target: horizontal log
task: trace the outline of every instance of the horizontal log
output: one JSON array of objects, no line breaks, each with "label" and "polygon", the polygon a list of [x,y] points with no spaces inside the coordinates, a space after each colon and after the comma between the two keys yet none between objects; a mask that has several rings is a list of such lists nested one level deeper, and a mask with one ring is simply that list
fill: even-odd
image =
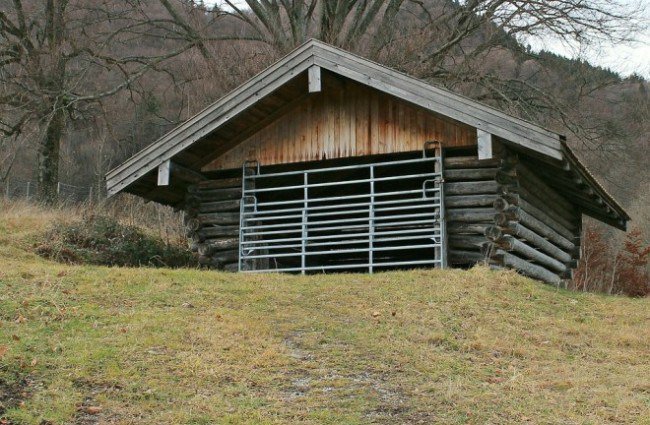
[{"label": "horizontal log", "polygon": [[511,236],[505,236],[494,241],[499,247],[507,251],[512,251],[518,254],[519,257],[523,257],[561,274],[566,272],[567,268],[565,264],[535,249],[527,244],[516,238]]},{"label": "horizontal log", "polygon": [[[548,216],[548,218],[571,231],[572,235],[579,226],[579,215],[571,216],[571,211],[566,211],[565,214],[558,214],[554,208],[547,203],[546,205],[534,204],[530,202],[523,196],[511,194],[506,194],[496,199],[493,207],[498,211],[503,211],[511,205],[521,206],[522,208],[538,218],[544,215]],[[571,221],[565,217],[572,217]]]},{"label": "horizontal log", "polygon": [[223,271],[228,272],[237,272],[239,271],[238,266],[239,266],[238,262],[234,262],[234,263],[225,264],[222,269]]},{"label": "horizontal log", "polygon": [[448,263],[459,265],[457,264],[467,265],[474,264],[482,262],[486,260],[484,256],[478,251],[465,250],[461,250],[450,249],[448,252]]},{"label": "horizontal log", "polygon": [[548,180],[550,185],[555,191],[571,200],[574,203],[578,203],[579,200],[581,204],[592,206],[590,207],[607,215],[616,216],[612,209],[607,205],[601,197],[595,194],[590,195],[581,188],[571,186],[551,175],[543,175]]},{"label": "horizontal log", "polygon": [[528,191],[536,194],[542,201],[547,202],[551,201],[562,209],[564,210],[571,211],[575,209],[570,202],[552,188],[541,178],[523,164],[517,164],[517,176],[518,174],[520,184]]},{"label": "horizontal log", "polygon": [[493,208],[461,208],[457,209],[446,209],[445,212],[447,222],[459,222],[470,223],[489,222],[494,220],[495,212]]},{"label": "horizontal log", "polygon": [[226,264],[235,262],[239,260],[239,255],[238,250],[232,250],[230,251],[222,251],[214,254],[208,255],[199,255],[198,260],[201,265],[207,266],[215,268],[221,268]]},{"label": "horizontal log", "polygon": [[445,195],[461,195],[484,194],[496,194],[498,186],[495,181],[487,180],[489,181],[465,182],[444,183],[444,191]]},{"label": "horizontal log", "polygon": [[222,237],[216,238],[207,239],[201,243],[205,246],[210,246],[216,249],[215,251],[238,248],[239,244],[239,237]]},{"label": "horizontal log", "polygon": [[559,233],[572,242],[575,237],[575,226],[571,227],[570,228],[564,225],[564,221],[560,222],[557,221],[552,218],[543,211],[535,207],[523,200],[519,200],[516,206],[507,202],[505,198],[497,198],[493,205],[496,211],[505,213],[506,214],[511,214],[516,217],[516,210],[522,210],[529,214],[548,226],[554,229]]},{"label": "horizontal log", "polygon": [[170,171],[172,179],[177,178],[184,181],[192,183],[198,183],[206,180],[206,177],[199,172],[185,167],[175,162],[170,162]]},{"label": "horizontal log", "polygon": [[207,225],[200,228],[196,231],[191,234],[192,238],[200,242],[210,239],[217,238],[239,236],[239,225]]},{"label": "horizontal log", "polygon": [[498,250],[491,258],[499,265],[500,265],[512,268],[529,277],[540,280],[547,283],[558,285],[560,284],[561,280],[560,276],[552,272],[541,266],[533,264],[512,254],[502,250]]},{"label": "horizontal log", "polygon": [[472,168],[468,169],[453,169],[444,171],[444,177],[445,181],[491,180],[495,180],[494,179],[497,173],[497,168]]},{"label": "horizontal log", "polygon": [[483,244],[487,241],[486,237],[481,235],[465,235],[455,234],[448,236],[448,246],[455,249],[459,249],[463,250],[467,249],[472,250],[480,249]]},{"label": "horizontal log", "polygon": [[239,250],[231,250],[229,251],[222,251],[212,254],[211,257],[213,260],[219,262],[223,264],[231,262],[238,261],[239,259]]},{"label": "horizontal log", "polygon": [[541,167],[533,166],[528,166],[532,171],[540,175],[546,179],[551,179],[559,183],[564,186],[575,188],[577,190],[585,190],[584,194],[590,195],[594,194],[593,190],[587,186],[583,187],[583,180],[580,178],[576,178],[563,172],[552,169],[546,169]]},{"label": "horizontal log", "polygon": [[227,250],[231,250],[239,247],[239,238],[225,238],[223,239],[213,239],[207,240],[200,244],[199,243],[198,252],[200,255],[209,256],[217,252]]},{"label": "horizontal log", "polygon": [[552,217],[543,210],[536,207],[528,203],[524,199],[520,203],[519,207],[531,215],[554,229],[568,239],[573,242],[576,236],[576,230],[578,226],[574,223],[569,222],[561,218],[558,220]]},{"label": "horizontal log", "polygon": [[232,200],[209,202],[200,203],[198,207],[198,212],[202,213],[221,212],[226,212],[239,211],[240,207],[241,199]]},{"label": "horizontal log", "polygon": [[212,266],[216,267],[219,265],[218,264],[214,262],[210,256],[205,256],[201,255],[198,257],[198,261],[200,265],[207,266]]},{"label": "horizontal log", "polygon": [[234,225],[239,223],[239,219],[240,217],[239,213],[229,213],[214,213],[198,214],[197,218],[201,225],[211,224],[224,225]]},{"label": "horizontal log", "polygon": [[562,262],[567,264],[571,259],[571,255],[529,229],[516,222],[509,222],[503,227],[491,226],[486,229],[485,236],[490,240],[494,241],[503,237],[509,234],[526,240],[535,247],[543,251]]},{"label": "horizontal log", "polygon": [[496,198],[496,194],[480,194],[478,195],[457,195],[445,196],[444,198],[445,208],[462,207],[486,207],[491,206]]},{"label": "horizontal log", "polygon": [[562,193],[572,201],[580,211],[609,224],[614,222],[613,226],[619,227],[622,223],[619,222],[620,218],[619,214],[610,206],[604,202],[602,198],[588,199],[580,193],[569,191],[565,191],[563,187],[559,186],[558,185],[557,190]]},{"label": "horizontal log", "polygon": [[223,270],[227,266],[233,264],[237,266],[239,262],[239,258],[238,257],[234,259],[228,258],[225,260],[221,260],[210,255],[199,255],[199,264],[203,266],[218,270]]},{"label": "horizontal log", "polygon": [[551,199],[543,199],[537,194],[533,194],[521,185],[517,187],[500,187],[497,192],[499,196],[516,196],[523,199],[537,207],[540,208],[552,210],[555,214],[562,215],[567,220],[574,220],[578,213],[573,206],[569,209],[565,209],[561,206],[557,204]]},{"label": "horizontal log", "polygon": [[201,182],[197,184],[197,189],[210,189],[233,188],[242,188],[242,178],[227,178],[225,179],[206,180]]},{"label": "horizontal log", "polygon": [[500,163],[500,159],[496,158],[480,160],[475,156],[460,156],[458,157],[444,157],[443,164],[445,169],[457,169],[480,168],[491,168],[498,167]]},{"label": "horizontal log", "polygon": [[536,232],[540,235],[566,250],[571,250],[574,246],[573,242],[563,236],[554,229],[519,208],[515,210],[511,210],[506,213],[502,212],[495,215],[494,222],[497,226],[505,227],[509,221],[518,221],[526,227]]},{"label": "horizontal log", "polygon": [[489,226],[488,224],[472,223],[460,223],[457,222],[453,223],[449,223],[446,228],[448,235],[457,234],[479,234],[483,235]]},{"label": "horizontal log", "polygon": [[188,198],[191,200],[194,198],[198,199],[200,202],[221,201],[236,199],[241,198],[241,188],[226,188],[222,189],[201,190],[194,193],[189,194]]}]

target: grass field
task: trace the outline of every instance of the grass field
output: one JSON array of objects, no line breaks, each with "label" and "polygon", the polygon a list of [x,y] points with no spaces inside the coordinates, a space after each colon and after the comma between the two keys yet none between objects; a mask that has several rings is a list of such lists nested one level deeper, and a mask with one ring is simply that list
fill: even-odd
[{"label": "grass field", "polygon": [[57,212],[19,213],[6,210],[0,214],[0,403],[0,424],[85,424],[396,423],[650,423],[650,300],[566,292],[512,274],[477,268],[467,271],[419,271],[365,275],[292,276],[227,274],[195,270],[135,269],[61,265],[34,256],[32,246]]}]

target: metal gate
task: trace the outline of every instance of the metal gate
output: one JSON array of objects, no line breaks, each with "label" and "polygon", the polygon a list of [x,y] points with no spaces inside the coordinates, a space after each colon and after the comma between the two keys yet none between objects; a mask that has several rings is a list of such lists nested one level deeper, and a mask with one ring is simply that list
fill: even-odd
[{"label": "metal gate", "polygon": [[348,271],[366,269],[370,272],[409,266],[445,266],[445,239],[442,168],[443,163],[440,146],[436,143],[433,151],[426,145],[421,157],[393,161],[279,172],[262,172],[257,162],[247,162],[243,168],[242,200],[240,210],[239,271],[269,272]]}]

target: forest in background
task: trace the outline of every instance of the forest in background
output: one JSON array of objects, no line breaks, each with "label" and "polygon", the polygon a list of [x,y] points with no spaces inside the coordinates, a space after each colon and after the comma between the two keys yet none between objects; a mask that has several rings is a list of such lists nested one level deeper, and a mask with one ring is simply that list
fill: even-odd
[{"label": "forest in background", "polygon": [[[216,6],[193,0],[149,0],[136,2],[125,0],[0,0],[0,184],[15,179],[38,181],[40,199],[53,202],[56,182],[93,187],[95,195],[103,193],[105,172],[248,79],[311,36],[337,45],[436,85],[458,92],[567,135],[570,146],[632,216],[633,237],[589,223],[586,242],[583,268],[602,270],[600,278],[585,277],[574,284],[616,293],[612,281],[630,278],[620,276],[620,265],[629,264],[647,278],[647,244],[650,220],[650,168],[647,163],[650,105],[647,80],[637,75],[625,77],[582,61],[531,50],[525,43],[526,37],[544,35],[571,43],[626,42],[646,23],[637,20],[642,3],[569,0],[537,2],[510,0],[330,0],[273,0],[233,2],[227,0]],[[630,240],[638,249],[630,254]],[[595,261],[593,268],[585,261]]]}]

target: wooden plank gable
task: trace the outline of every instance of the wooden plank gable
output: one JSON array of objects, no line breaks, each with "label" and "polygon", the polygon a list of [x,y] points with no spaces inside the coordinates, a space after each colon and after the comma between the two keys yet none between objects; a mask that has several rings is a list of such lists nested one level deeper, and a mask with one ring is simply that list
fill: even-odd
[{"label": "wooden plank gable", "polygon": [[[203,172],[240,167],[247,160],[257,160],[264,165],[298,162],[422,150],[426,141],[438,140],[448,147],[476,146],[476,130],[471,127],[421,109],[399,99],[382,93],[358,83],[348,80],[338,85],[329,84],[324,91],[312,94],[257,131],[204,167]],[[331,75],[325,75],[324,82],[335,77]]]}]

